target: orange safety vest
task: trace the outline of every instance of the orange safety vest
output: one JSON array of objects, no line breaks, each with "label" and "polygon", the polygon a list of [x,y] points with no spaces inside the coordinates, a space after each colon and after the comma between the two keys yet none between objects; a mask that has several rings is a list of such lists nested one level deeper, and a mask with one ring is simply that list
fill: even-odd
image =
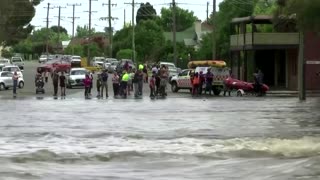
[{"label": "orange safety vest", "polygon": [[198,76],[197,78],[196,75],[193,79],[193,83],[194,85],[198,85],[200,82],[200,77]]}]

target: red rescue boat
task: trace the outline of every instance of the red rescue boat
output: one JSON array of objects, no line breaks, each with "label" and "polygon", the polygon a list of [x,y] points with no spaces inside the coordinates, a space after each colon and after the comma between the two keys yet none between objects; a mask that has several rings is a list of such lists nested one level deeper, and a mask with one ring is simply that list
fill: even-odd
[{"label": "red rescue boat", "polygon": [[[247,82],[236,79],[230,77],[224,80],[224,82],[225,88],[229,90],[240,90],[241,92],[253,94],[257,93],[256,90],[254,83]],[[269,91],[269,87],[265,84],[264,83],[261,87],[261,90],[262,94],[266,94],[267,91]]]}]

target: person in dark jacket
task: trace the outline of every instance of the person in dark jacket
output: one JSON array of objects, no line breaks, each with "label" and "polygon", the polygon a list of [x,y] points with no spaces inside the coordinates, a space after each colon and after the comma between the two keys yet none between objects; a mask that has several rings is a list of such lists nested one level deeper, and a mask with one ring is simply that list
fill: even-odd
[{"label": "person in dark jacket", "polygon": [[104,88],[106,91],[106,98],[108,98],[108,75],[107,70],[104,70],[101,75],[101,96],[99,97],[103,98]]},{"label": "person in dark jacket", "polygon": [[66,83],[66,78],[63,71],[62,73],[61,71],[61,74],[59,78],[60,84],[61,93],[61,97],[67,96],[66,95],[65,93],[66,89],[66,85],[65,81]]},{"label": "person in dark jacket", "polygon": [[59,77],[59,75],[57,71],[58,70],[54,70],[53,75],[52,73],[52,78],[54,90],[54,96],[57,96],[58,92]]},{"label": "person in dark jacket", "polygon": [[211,73],[211,69],[208,69],[205,77],[206,88],[205,89],[205,95],[207,91],[209,91],[209,95],[211,95],[212,89],[213,91],[212,86],[214,76],[212,72]]},{"label": "person in dark jacket", "polygon": [[133,81],[134,89],[134,96],[137,97],[142,96],[143,76],[143,72],[140,70],[136,70],[135,74],[134,75]]},{"label": "person in dark jacket", "polygon": [[257,91],[257,96],[262,96],[262,92],[263,80],[264,76],[261,70],[259,69],[257,69],[255,74],[254,75],[254,79],[255,85],[254,83],[255,89],[256,93]]},{"label": "person in dark jacket", "polygon": [[102,82],[101,77],[101,73],[98,73],[97,76],[96,84],[97,92],[97,97],[99,98],[101,95],[101,88],[102,84],[101,80]]}]

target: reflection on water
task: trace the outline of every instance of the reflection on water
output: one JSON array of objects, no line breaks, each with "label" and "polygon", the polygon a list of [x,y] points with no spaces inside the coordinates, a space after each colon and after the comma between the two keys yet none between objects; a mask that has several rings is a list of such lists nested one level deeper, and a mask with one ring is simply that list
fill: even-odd
[{"label": "reflection on water", "polygon": [[152,101],[146,98],[141,100],[130,99],[88,100],[67,97],[65,100],[48,98],[20,99],[1,99],[0,110],[1,117],[0,126],[0,161],[3,165],[0,169],[0,178],[29,179],[159,179],[200,179],[253,179],[319,179],[320,141],[319,120],[320,122],[319,99],[311,99],[306,102],[300,102],[293,98],[236,98],[194,99],[170,98],[158,101]]}]

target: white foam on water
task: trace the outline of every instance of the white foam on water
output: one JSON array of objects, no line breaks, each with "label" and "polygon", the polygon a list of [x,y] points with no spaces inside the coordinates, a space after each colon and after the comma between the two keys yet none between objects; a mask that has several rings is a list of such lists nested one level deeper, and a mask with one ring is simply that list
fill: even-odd
[{"label": "white foam on water", "polygon": [[134,155],[137,153],[142,155],[163,154],[197,156],[220,157],[230,158],[239,157],[253,158],[260,157],[267,157],[300,158],[318,156],[320,155],[320,137],[304,137],[297,139],[285,139],[269,138],[265,139],[259,138],[255,139],[251,138],[247,138],[225,139],[227,140],[217,139],[212,140],[204,139],[183,138],[171,140],[157,140],[135,139],[116,137],[111,136],[103,139],[68,138],[59,138],[55,137],[51,139],[46,138],[40,142],[32,141],[21,143],[8,142],[0,141],[0,157],[14,157],[22,155],[26,156],[30,155],[35,157],[40,151],[41,159],[44,160],[43,156],[47,155],[42,152],[50,152],[48,154],[55,157],[61,154],[69,154],[91,156],[112,153],[126,153],[126,157],[131,155],[126,152],[135,152]]}]

